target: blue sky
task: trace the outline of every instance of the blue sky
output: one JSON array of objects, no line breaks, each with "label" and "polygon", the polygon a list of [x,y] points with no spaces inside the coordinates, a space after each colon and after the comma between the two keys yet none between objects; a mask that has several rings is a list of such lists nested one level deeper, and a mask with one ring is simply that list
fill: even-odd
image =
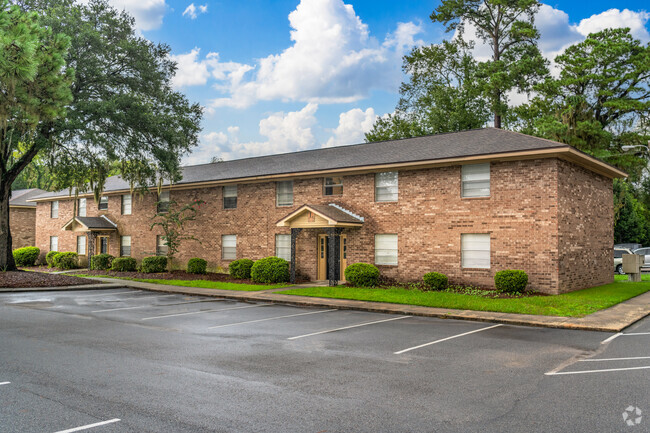
[{"label": "blue sky", "polygon": [[[392,112],[398,99],[398,87],[403,78],[400,58],[415,45],[437,43],[452,36],[444,32],[443,26],[431,22],[428,17],[440,1],[336,0],[137,0],[110,0],[116,7],[125,9],[135,16],[137,25],[144,36],[152,41],[168,43],[179,66],[174,87],[205,107],[201,145],[183,161],[187,164],[208,162],[212,155],[228,159],[363,142],[363,133],[370,128],[376,117]],[[565,0],[541,6],[536,22],[541,33],[540,48],[550,60],[570,44],[580,41],[589,33],[607,27],[629,26],[636,37],[647,43],[650,39],[650,14],[646,2],[628,0],[579,2]],[[475,54],[479,57],[488,55],[480,43]]]}]

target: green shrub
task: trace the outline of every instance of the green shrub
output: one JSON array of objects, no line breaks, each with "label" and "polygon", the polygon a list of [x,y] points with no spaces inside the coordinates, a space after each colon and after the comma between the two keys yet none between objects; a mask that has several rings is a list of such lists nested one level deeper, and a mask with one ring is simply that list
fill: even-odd
[{"label": "green shrub", "polygon": [[229,273],[231,277],[241,279],[251,279],[251,270],[254,263],[251,259],[244,258],[237,260],[231,262],[228,268]]},{"label": "green shrub", "polygon": [[112,255],[106,254],[99,254],[91,257],[91,270],[107,270],[111,268],[112,262],[114,258]]},{"label": "green shrub", "polygon": [[426,285],[433,290],[443,290],[447,289],[448,285],[448,277],[444,274],[436,272],[429,272],[423,276],[423,280]]},{"label": "green shrub", "polygon": [[377,267],[371,264],[363,263],[356,263],[347,267],[344,272],[346,281],[354,286],[361,287],[372,287],[377,286],[379,279],[379,271]]},{"label": "green shrub", "polygon": [[153,256],[149,257],[145,257],[142,261],[141,266],[141,271],[145,273],[157,273],[166,272],[167,268],[167,261],[168,261],[166,256]]},{"label": "green shrub", "polygon": [[33,266],[38,258],[40,254],[40,249],[37,247],[24,247],[13,250],[13,257],[15,262],[17,266]]},{"label": "green shrub", "polygon": [[50,267],[54,266],[53,261],[55,256],[59,254],[59,252],[57,251],[51,251],[47,253],[46,258],[46,262],[48,266],[49,267]]},{"label": "green shrub", "polygon": [[526,272],[522,270],[504,270],[496,273],[494,278],[496,289],[505,292],[523,292],[527,286],[528,280],[528,276]]},{"label": "green shrub", "polygon": [[290,278],[289,269],[289,263],[284,259],[276,257],[267,257],[255,262],[254,263],[251,268],[251,279],[256,282],[263,283],[277,283],[288,282]]},{"label": "green shrub", "polygon": [[135,259],[131,257],[119,257],[112,260],[111,270],[119,272],[134,272],[137,268],[137,264]]},{"label": "green shrub", "polygon": [[187,272],[194,274],[206,274],[207,265],[207,261],[201,258],[191,258],[188,262],[187,268]]},{"label": "green shrub", "polygon": [[53,263],[54,267],[65,270],[76,269],[78,266],[78,254],[75,252],[62,252],[53,256]]}]

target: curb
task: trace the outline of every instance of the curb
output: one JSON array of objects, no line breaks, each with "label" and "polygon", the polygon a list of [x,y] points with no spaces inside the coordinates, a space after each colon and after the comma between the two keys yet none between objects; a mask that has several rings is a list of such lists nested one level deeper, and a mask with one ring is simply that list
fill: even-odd
[{"label": "curb", "polygon": [[103,282],[100,284],[95,283],[93,284],[86,284],[66,286],[43,287],[21,288],[0,288],[0,293],[17,293],[30,292],[53,291],[63,291],[86,290],[101,290],[106,289],[121,288],[125,287],[125,284],[120,284],[112,282]]}]

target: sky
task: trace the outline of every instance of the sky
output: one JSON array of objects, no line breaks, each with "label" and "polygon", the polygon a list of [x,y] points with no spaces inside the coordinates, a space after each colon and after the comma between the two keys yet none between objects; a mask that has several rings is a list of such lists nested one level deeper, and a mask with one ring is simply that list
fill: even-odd
[{"label": "sky", "polygon": [[[361,143],[377,117],[393,112],[399,97],[399,85],[405,78],[401,70],[402,56],[418,45],[435,44],[452,37],[441,24],[433,24],[428,17],[441,1],[403,0],[109,0],[116,8],[125,9],[135,17],[138,31],[149,40],[169,44],[172,58],[179,64],[174,87],[205,108],[199,147],[183,159],[184,165],[206,163],[214,156],[226,160],[341,145]],[[571,44],[581,41],[590,33],[609,27],[630,27],[633,35],[645,43],[650,41],[650,5],[640,0],[580,1],[562,0],[551,4],[542,4],[535,22],[541,34],[539,47],[550,61]],[[488,54],[479,43],[474,54],[479,58]]]}]

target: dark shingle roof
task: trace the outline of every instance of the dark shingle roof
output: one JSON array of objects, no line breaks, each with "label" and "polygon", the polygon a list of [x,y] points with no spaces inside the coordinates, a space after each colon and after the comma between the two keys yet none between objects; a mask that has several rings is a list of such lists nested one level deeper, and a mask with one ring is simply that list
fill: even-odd
[{"label": "dark shingle roof", "polygon": [[34,188],[29,189],[25,189],[17,190],[12,191],[12,196],[10,200],[10,206],[20,206],[35,207],[37,203],[33,202],[28,202],[27,200],[46,193],[46,191],[40,189]]},{"label": "dark shingle roof", "polygon": [[[183,180],[175,184],[180,185],[202,182],[234,180],[261,176],[278,175],[389,164],[436,160],[513,152],[532,151],[546,149],[570,149],[568,145],[519,133],[493,128],[471,130],[404,139],[326,148],[228,161],[183,167]],[[129,190],[129,185],[117,175],[106,179],[105,191]],[[41,195],[37,198],[63,197],[70,194],[66,190]]]},{"label": "dark shingle roof", "polygon": [[327,205],[307,205],[305,206],[311,208],[320,213],[340,223],[363,223],[364,219],[358,216],[356,216],[349,211],[347,211],[340,207],[332,204]]},{"label": "dark shingle roof", "polygon": [[80,222],[84,225],[90,229],[115,229],[116,225],[111,222],[107,219],[103,217],[81,217],[77,216],[76,220]]}]

